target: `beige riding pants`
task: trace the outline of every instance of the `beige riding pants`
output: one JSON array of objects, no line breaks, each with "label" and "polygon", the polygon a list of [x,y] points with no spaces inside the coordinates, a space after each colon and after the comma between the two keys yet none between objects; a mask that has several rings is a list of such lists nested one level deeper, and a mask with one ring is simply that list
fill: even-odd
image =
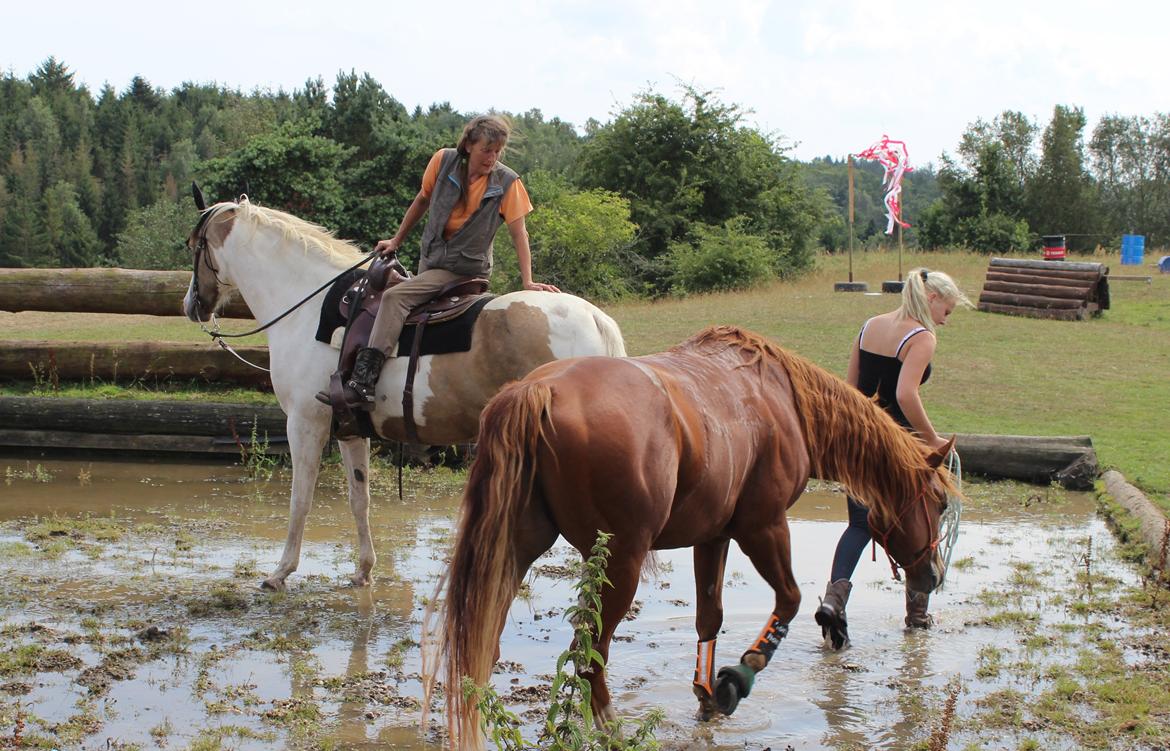
[{"label": "beige riding pants", "polygon": [[445,286],[462,276],[443,269],[435,268],[421,272],[407,280],[391,287],[383,293],[381,304],[371,331],[368,346],[382,351],[388,355],[396,355],[395,350],[406,318],[413,308],[430,300]]}]

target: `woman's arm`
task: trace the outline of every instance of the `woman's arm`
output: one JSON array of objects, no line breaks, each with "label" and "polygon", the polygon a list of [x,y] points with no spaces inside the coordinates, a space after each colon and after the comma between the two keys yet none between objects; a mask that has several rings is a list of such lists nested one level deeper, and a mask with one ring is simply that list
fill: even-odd
[{"label": "woman's arm", "polygon": [[896,396],[900,408],[921,440],[932,449],[939,449],[947,442],[937,434],[929,418],[921,401],[919,390],[923,374],[930,363],[936,346],[936,338],[929,332],[924,332],[915,336],[908,345],[897,385]]},{"label": "woman's arm", "polygon": [[429,208],[430,197],[420,191],[412,202],[401,222],[398,230],[392,238],[379,241],[374,248],[377,252],[397,251],[400,247],[405,238]]},{"label": "woman's arm", "polygon": [[855,338],[853,344],[849,360],[845,379],[850,386],[857,388],[859,384],[860,350],[859,343],[859,338]]},{"label": "woman's arm", "polygon": [[530,290],[540,290],[554,292],[560,292],[558,288],[550,284],[545,284],[533,281],[531,267],[531,253],[525,220],[522,216],[507,224],[512,241],[516,251],[523,289]]}]

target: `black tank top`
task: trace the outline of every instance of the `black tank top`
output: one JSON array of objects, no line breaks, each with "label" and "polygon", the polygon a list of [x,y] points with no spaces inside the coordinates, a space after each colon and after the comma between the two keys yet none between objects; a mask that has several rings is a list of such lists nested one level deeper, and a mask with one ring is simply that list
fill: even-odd
[{"label": "black tank top", "polygon": [[[895,421],[909,430],[913,429],[898,403],[896,396],[897,384],[903,363],[899,357],[908,340],[927,329],[919,326],[907,333],[899,343],[894,356],[878,355],[861,348],[860,343],[869,321],[865,322],[859,334],[859,354],[858,389],[869,398],[876,394],[878,403]],[[931,373],[931,365],[927,364],[920,383],[926,383]]]}]

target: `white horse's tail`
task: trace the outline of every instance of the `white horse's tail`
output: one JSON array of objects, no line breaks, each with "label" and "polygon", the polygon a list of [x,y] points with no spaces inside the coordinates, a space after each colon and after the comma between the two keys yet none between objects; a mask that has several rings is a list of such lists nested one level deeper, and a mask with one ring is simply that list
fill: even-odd
[{"label": "white horse's tail", "polygon": [[607,314],[595,307],[593,311],[593,317],[605,347],[605,355],[615,357],[626,357],[627,355],[622,334],[616,322]]}]

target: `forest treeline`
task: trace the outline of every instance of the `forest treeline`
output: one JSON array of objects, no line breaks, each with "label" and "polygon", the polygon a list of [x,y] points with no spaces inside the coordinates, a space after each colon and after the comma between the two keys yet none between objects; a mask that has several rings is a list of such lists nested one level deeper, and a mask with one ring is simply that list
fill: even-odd
[{"label": "forest treeline", "polygon": [[[393,232],[415,193],[425,164],[436,148],[453,145],[468,116],[445,103],[409,110],[369,75],[341,72],[331,88],[319,78],[292,92],[242,91],[191,82],[165,92],[138,76],[121,92],[107,83],[95,97],[63,62],[50,58],[25,78],[10,72],[0,78],[0,266],[184,268],[191,262],[183,241],[197,219],[188,184],[196,179],[211,199],[224,200],[246,193],[253,201],[292,212],[367,247]],[[580,128],[537,110],[507,114],[515,129],[504,160],[522,175],[537,208],[528,221],[539,278],[597,299],[735,288],[807,269],[819,247],[835,252],[848,246],[846,161],[829,157],[802,163],[789,158],[782,139],[745,125],[747,111],[710,93],[683,86],[677,98],[647,89],[604,123],[592,119]],[[1042,234],[1067,234],[1072,250],[1114,244],[1123,232],[1146,234],[1150,243],[1164,243],[1170,217],[1170,117],[1103,117],[1086,141],[1086,118],[1079,108],[1058,106],[1044,127],[1013,111],[970,125],[954,153],[906,175],[904,213],[913,225],[903,240],[911,246],[969,248],[993,254],[1035,249]],[[857,164],[855,248],[887,244],[879,165]],[[497,249],[499,287],[516,283],[512,254]],[[502,231],[497,246],[510,242]]]}]

